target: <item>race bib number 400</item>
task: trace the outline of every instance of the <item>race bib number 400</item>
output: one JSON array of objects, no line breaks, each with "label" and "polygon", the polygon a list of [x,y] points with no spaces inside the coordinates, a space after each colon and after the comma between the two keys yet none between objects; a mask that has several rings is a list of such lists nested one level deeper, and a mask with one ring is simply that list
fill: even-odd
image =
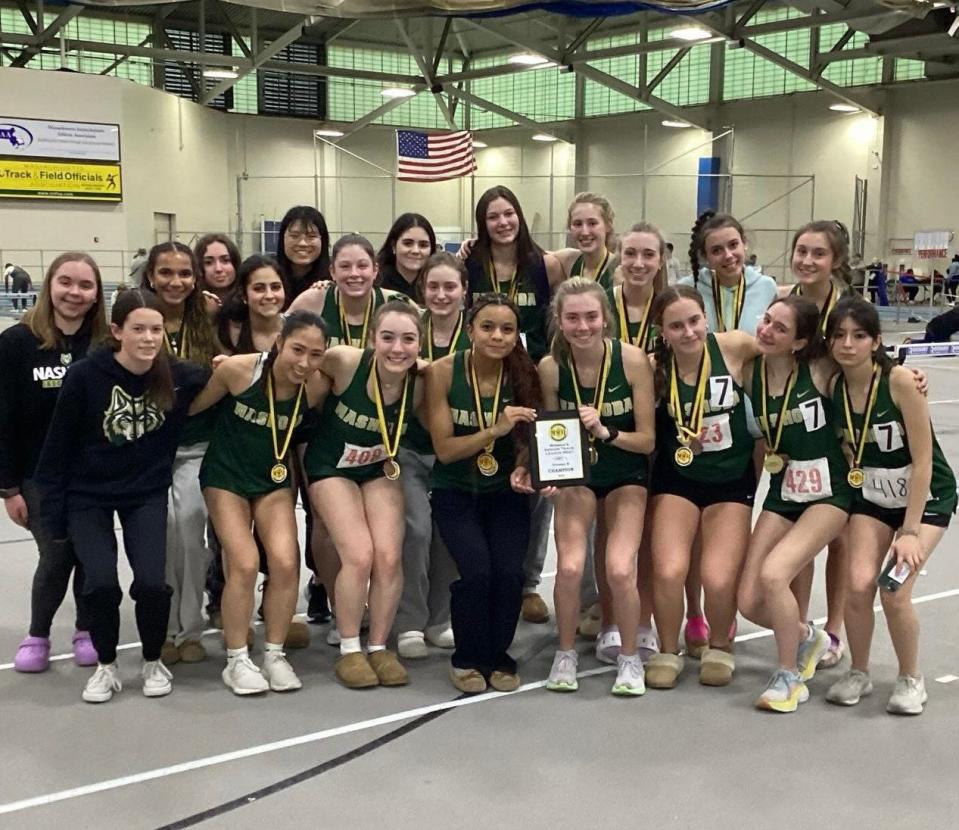
[{"label": "race bib number 400", "polygon": [[904,467],[892,469],[868,467],[862,468],[865,476],[862,492],[865,499],[881,507],[889,509],[899,509],[907,507],[909,492],[909,483],[911,475],[911,464]]},{"label": "race bib number 400", "polygon": [[346,443],[341,457],[337,464],[337,469],[358,468],[386,460],[387,454],[383,445],[376,445],[372,447],[359,446]]},{"label": "race bib number 400", "polygon": [[784,501],[799,503],[807,503],[830,498],[832,494],[830,473],[827,458],[814,459],[802,461],[790,460],[783,477],[781,488],[781,496]]}]

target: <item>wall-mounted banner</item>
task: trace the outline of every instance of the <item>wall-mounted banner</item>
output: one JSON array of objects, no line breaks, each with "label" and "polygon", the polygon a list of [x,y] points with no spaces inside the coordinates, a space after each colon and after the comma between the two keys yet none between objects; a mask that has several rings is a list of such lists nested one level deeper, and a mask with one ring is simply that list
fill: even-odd
[{"label": "wall-mounted banner", "polygon": [[0,115],[0,157],[16,157],[70,159],[89,161],[120,162],[120,133],[118,124],[28,119]]},{"label": "wall-mounted banner", "polygon": [[111,201],[122,201],[121,166],[114,164],[88,164],[69,162],[51,162],[0,158],[0,197]]}]

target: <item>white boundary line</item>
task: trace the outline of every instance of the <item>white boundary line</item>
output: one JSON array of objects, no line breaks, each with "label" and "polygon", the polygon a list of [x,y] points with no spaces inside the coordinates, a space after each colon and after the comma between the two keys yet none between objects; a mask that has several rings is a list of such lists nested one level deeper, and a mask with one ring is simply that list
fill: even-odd
[{"label": "white boundary line", "polygon": [[[546,680],[523,684],[516,691],[508,693],[490,692],[470,697],[420,707],[268,743],[146,771],[0,805],[0,815],[12,813],[162,778],[303,745],[423,716],[428,714],[505,698],[545,687]],[[959,595],[959,588],[912,599],[913,604],[920,604]],[[736,643],[771,637],[773,632],[765,629],[736,637]],[[577,677],[588,677],[612,672],[616,667],[606,666],[579,672]],[[824,622],[825,617],[813,621],[819,625]],[[881,606],[876,606],[875,611],[882,611]]]}]

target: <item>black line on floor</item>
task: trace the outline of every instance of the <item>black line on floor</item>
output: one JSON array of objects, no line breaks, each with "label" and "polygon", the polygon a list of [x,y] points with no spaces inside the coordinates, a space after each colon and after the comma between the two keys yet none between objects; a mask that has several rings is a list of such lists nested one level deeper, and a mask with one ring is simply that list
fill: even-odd
[{"label": "black line on floor", "polygon": [[303,782],[320,776],[386,745],[425,725],[453,709],[443,709],[425,714],[390,732],[352,750],[318,765],[232,800],[166,825],[161,826],[156,830],[180,830],[198,825],[203,822],[257,802],[261,799],[278,793]]}]

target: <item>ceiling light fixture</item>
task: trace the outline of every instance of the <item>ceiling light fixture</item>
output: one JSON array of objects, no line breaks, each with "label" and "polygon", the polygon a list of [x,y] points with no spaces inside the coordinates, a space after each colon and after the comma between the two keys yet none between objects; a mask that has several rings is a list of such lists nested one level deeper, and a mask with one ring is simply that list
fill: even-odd
[{"label": "ceiling light fixture", "polygon": [[507,60],[509,64],[528,66],[534,66],[551,63],[549,59],[541,54],[528,53],[517,53],[510,56]]},{"label": "ceiling light fixture", "polygon": [[688,128],[692,126],[692,125],[684,121],[678,120],[668,120],[668,119],[661,122],[662,126],[672,128]]},{"label": "ceiling light fixture", "polygon": [[703,28],[698,26],[691,25],[680,27],[669,32],[670,37],[686,41],[698,41],[708,39],[714,36],[710,32]]},{"label": "ceiling light fixture", "polygon": [[554,142],[558,140],[555,136],[543,133],[537,133],[532,136],[532,140],[536,141],[545,142]]},{"label": "ceiling light fixture", "polygon": [[854,105],[846,103],[834,103],[829,106],[829,110],[842,113],[856,113],[861,111],[861,109]]},{"label": "ceiling light fixture", "polygon": [[336,138],[344,136],[344,132],[340,130],[331,128],[322,128],[314,130],[314,135],[318,137],[323,137]]},{"label": "ceiling light fixture", "polygon": [[238,70],[225,67],[223,68],[208,68],[203,71],[203,77],[211,79],[224,80],[228,80],[237,79],[239,76]]},{"label": "ceiling light fixture", "polygon": [[481,149],[489,147],[484,141],[475,140],[471,143],[474,149]]},{"label": "ceiling light fixture", "polygon": [[380,93],[383,98],[396,99],[412,97],[416,95],[415,91],[409,88],[401,88],[396,87],[392,88],[384,88]]}]

